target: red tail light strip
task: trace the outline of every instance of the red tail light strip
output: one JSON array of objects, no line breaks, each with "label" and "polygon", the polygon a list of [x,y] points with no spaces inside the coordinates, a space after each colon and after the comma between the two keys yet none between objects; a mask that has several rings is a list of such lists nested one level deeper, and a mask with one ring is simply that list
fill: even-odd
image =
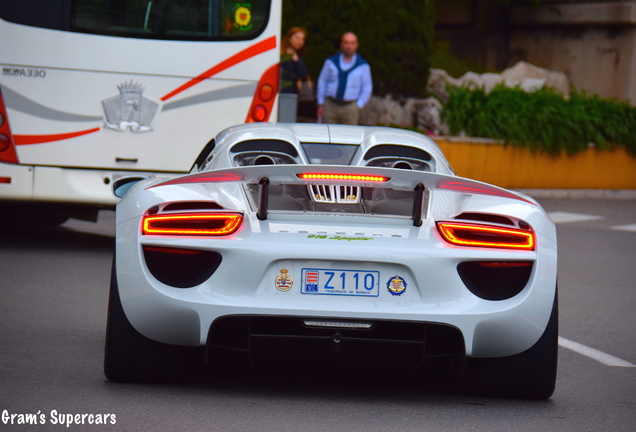
[{"label": "red tail light strip", "polygon": [[387,177],[378,176],[358,175],[336,174],[304,173],[306,174],[296,174],[299,178],[307,180],[347,180],[352,181],[375,182],[386,182],[391,179]]},{"label": "red tail light strip", "polygon": [[481,225],[477,225],[449,222],[438,222],[437,227],[444,240],[454,245],[472,247],[482,247],[520,250],[533,251],[535,242],[533,232],[524,230]]},{"label": "red tail light strip", "polygon": [[236,232],[241,225],[243,218],[242,214],[228,213],[200,213],[194,214],[191,213],[187,214],[151,215],[144,216],[142,224],[142,234],[147,235],[174,235],[197,236],[225,236]]}]

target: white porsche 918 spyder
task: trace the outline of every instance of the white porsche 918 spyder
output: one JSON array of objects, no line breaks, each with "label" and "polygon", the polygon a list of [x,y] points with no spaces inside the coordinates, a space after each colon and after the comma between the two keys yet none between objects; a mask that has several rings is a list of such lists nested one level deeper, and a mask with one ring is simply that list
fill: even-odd
[{"label": "white porsche 918 spyder", "polygon": [[441,362],[474,379],[484,394],[539,399],[551,397],[556,379],[558,320],[556,277],[557,249],[555,225],[535,200],[523,195],[455,175],[436,143],[423,135],[399,129],[316,124],[249,124],[226,129],[207,145],[189,174],[165,180],[140,177],[120,178],[113,183],[114,194],[121,198],[116,211],[116,248],[112,274],[105,355],[105,375],[112,381],[157,381],[185,365],[172,362],[178,351],[197,346],[201,363],[229,351],[243,356],[252,363],[279,361],[347,365],[392,364],[413,371]]}]

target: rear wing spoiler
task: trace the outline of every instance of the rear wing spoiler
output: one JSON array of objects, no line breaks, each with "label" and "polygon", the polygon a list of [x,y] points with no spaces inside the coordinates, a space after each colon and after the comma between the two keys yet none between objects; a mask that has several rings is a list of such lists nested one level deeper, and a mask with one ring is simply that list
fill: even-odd
[{"label": "rear wing spoiler", "polygon": [[383,188],[415,192],[412,218],[415,226],[422,225],[422,206],[425,192],[440,190],[471,194],[495,196],[523,201],[536,206],[537,204],[524,196],[501,188],[477,181],[449,175],[410,170],[370,167],[327,165],[260,165],[207,171],[183,176],[150,185],[145,189],[175,185],[204,184],[234,182],[259,185],[259,200],[257,216],[264,221],[267,217],[269,186],[286,184],[299,185],[319,184],[324,185],[353,185],[363,187]]}]

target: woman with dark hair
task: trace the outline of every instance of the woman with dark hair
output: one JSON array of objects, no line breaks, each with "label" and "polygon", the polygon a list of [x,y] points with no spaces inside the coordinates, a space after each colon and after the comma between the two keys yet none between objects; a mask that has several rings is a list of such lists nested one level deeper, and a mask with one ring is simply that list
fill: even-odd
[{"label": "woman with dark hair", "polygon": [[297,27],[292,27],[286,34],[282,40],[281,45],[281,59],[280,63],[281,75],[281,93],[298,93],[298,81],[306,82],[308,78],[307,70],[301,56],[305,46],[306,32],[303,28]]}]

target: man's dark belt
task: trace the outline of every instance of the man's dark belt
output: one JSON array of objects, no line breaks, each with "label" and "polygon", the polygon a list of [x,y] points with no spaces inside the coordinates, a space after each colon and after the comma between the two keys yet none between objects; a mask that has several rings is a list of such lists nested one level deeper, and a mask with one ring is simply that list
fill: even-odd
[{"label": "man's dark belt", "polygon": [[355,100],[351,100],[347,101],[343,100],[339,100],[335,98],[331,97],[326,97],[330,100],[336,104],[341,106],[343,105],[347,105],[356,102]]}]

